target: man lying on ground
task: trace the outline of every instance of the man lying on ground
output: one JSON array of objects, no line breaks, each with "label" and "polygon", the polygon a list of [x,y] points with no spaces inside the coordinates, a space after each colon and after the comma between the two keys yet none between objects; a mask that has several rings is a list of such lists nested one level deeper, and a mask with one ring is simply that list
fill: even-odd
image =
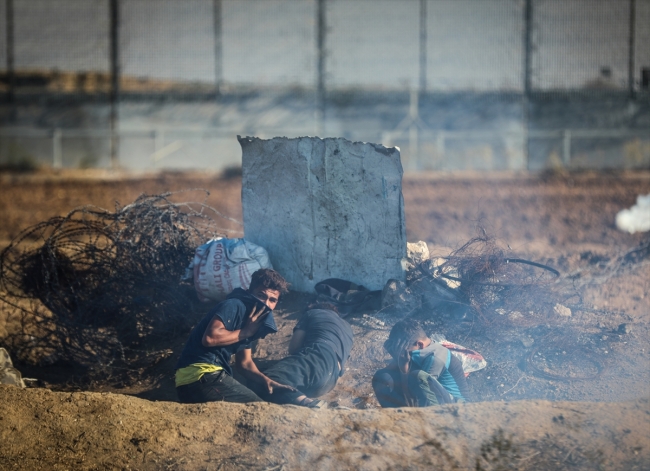
[{"label": "man lying on ground", "polygon": [[270,269],[261,269],[253,273],[250,286],[246,291],[240,288],[235,289],[226,299],[215,306],[193,329],[177,363],[175,379],[177,393],[181,403],[198,403],[216,401],[239,402],[243,403],[262,401],[254,392],[233,378],[230,364],[231,356],[235,354],[235,364],[247,380],[262,385],[262,389],[269,393],[279,390],[292,391],[292,387],[276,382],[259,371],[252,357],[252,343],[270,333],[278,332],[271,310],[277,305],[280,295],[287,292],[288,284],[280,274]]},{"label": "man lying on ground", "polygon": [[279,404],[292,404],[315,408],[327,408],[327,402],[315,399],[332,390],[343,373],[353,342],[353,333],[349,324],[339,316],[337,308],[330,303],[318,303],[309,306],[296,325],[289,346],[289,355],[264,371],[266,376],[279,383],[293,386],[294,390],[286,389],[260,390],[259,395],[265,400]]},{"label": "man lying on ground", "polygon": [[396,407],[409,406],[422,407],[457,402],[465,402],[468,397],[468,388],[461,361],[446,348],[430,339],[417,322],[410,320],[402,320],[394,325],[384,346],[392,358],[391,363],[385,368],[378,370],[373,377],[372,385],[381,407]]}]

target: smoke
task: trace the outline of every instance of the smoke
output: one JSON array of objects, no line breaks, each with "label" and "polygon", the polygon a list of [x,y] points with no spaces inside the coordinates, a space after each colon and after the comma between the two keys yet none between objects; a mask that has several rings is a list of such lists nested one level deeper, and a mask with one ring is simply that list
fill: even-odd
[{"label": "smoke", "polygon": [[650,194],[646,195],[639,195],[637,198],[637,203],[629,209],[625,209],[616,214],[616,225],[619,230],[626,231],[632,234],[636,232],[643,232],[650,231]]}]

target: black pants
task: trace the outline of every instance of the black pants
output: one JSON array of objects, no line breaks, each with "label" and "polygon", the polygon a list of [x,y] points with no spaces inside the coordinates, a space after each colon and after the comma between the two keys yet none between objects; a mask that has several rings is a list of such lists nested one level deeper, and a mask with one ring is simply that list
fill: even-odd
[{"label": "black pants", "polygon": [[290,391],[282,389],[277,389],[271,394],[264,390],[256,391],[264,400],[278,404],[287,404],[294,403],[297,398],[302,395],[312,398],[322,396],[334,388],[340,374],[339,359],[327,346],[317,344],[303,349],[295,355],[290,355],[264,371],[265,375],[277,382],[295,387],[298,391]]},{"label": "black pants", "polygon": [[221,401],[241,403],[256,402],[263,401],[254,392],[234,379],[224,371],[222,370],[216,372],[203,375],[200,380],[189,384],[177,387],[176,390],[180,403],[200,403]]},{"label": "black pants", "polygon": [[447,390],[434,378],[425,371],[421,370],[412,370],[408,375],[406,390],[401,379],[401,374],[397,368],[384,368],[377,371],[373,377],[372,384],[378,401],[382,407],[401,407],[405,406],[424,407],[440,404],[452,403],[456,401]]}]

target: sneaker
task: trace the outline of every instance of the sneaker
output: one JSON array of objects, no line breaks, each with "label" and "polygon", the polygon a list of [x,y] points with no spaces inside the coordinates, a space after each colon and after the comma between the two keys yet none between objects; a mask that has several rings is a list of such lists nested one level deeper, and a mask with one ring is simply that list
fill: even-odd
[{"label": "sneaker", "polygon": [[306,407],[314,409],[326,409],[328,408],[328,404],[326,401],[322,400],[317,400],[315,399],[306,405]]},{"label": "sneaker", "polygon": [[328,408],[328,404],[326,401],[322,400],[306,398],[295,404],[297,405],[313,409],[326,409]]}]

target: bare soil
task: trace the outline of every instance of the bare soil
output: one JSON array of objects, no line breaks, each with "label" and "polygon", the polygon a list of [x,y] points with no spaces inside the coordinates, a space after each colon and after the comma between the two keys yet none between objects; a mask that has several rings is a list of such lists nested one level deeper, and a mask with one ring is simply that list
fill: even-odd
[{"label": "bare soil", "polygon": [[[128,380],[88,383],[81,390],[73,372],[57,365],[45,367],[17,364],[24,376],[37,379],[28,389],[0,387],[0,469],[307,469],[429,469],[650,469],[650,355],[648,342],[650,325],[650,234],[627,234],[615,228],[615,213],[634,204],[638,195],[650,193],[650,172],[627,173],[446,175],[434,174],[406,177],[403,183],[408,241],[424,240],[434,255],[445,256],[475,235],[479,226],[495,236],[512,255],[553,266],[576,295],[565,304],[573,310],[570,318],[550,311],[542,323],[506,322],[495,313],[486,313],[482,319],[458,313],[420,313],[427,330],[482,353],[489,366],[468,377],[475,403],[428,409],[381,410],[373,396],[369,378],[388,360],[382,346],[396,317],[388,312],[357,312],[347,317],[355,333],[355,345],[345,373],[334,390],[324,397],[335,410],[313,411],[289,406],[216,404],[188,406],[175,403],[172,370],[185,338],[170,342],[166,355],[151,369],[132,373]],[[0,175],[0,247],[4,247],[24,228],[88,203],[109,209],[129,203],[141,195],[198,188],[210,190],[207,204],[241,221],[241,179],[194,173],[166,173],[140,176],[107,172]],[[261,341],[255,355],[261,367],[284,356],[292,329],[310,294],[291,293],[277,306],[278,333]],[[9,309],[0,312],[0,339],[17,327]],[[242,226],[223,222],[232,237],[242,236]]]}]

